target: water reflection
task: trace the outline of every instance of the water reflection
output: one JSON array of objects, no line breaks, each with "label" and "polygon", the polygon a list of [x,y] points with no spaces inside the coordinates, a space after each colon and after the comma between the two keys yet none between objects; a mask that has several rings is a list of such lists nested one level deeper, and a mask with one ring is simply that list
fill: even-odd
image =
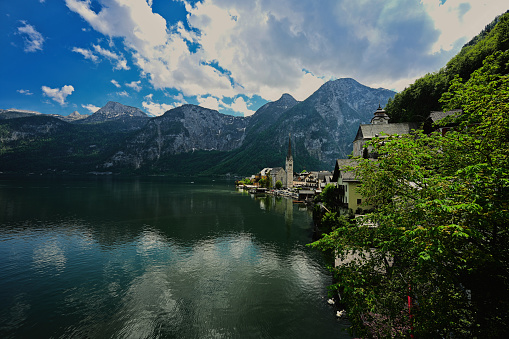
[{"label": "water reflection", "polygon": [[67,260],[65,256],[64,251],[59,243],[57,239],[49,239],[39,244],[34,248],[33,259],[34,264],[37,270],[41,272],[46,272],[51,269],[54,269],[60,273],[64,271],[66,262]]},{"label": "water reflection", "polygon": [[176,184],[163,181],[105,182],[57,181],[53,186],[35,182],[21,182],[0,186],[0,199],[13,192],[8,204],[0,204],[0,221],[0,337],[80,337],[147,338],[164,337],[187,338],[242,337],[346,337],[325,300],[330,277],[324,266],[320,255],[304,246],[311,238],[311,217],[307,211],[301,211],[289,200],[270,196],[253,198],[237,194],[233,188],[223,185]]}]

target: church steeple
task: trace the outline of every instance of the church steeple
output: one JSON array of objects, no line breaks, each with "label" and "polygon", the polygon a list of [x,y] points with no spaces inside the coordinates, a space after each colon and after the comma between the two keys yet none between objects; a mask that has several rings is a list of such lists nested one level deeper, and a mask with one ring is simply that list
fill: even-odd
[{"label": "church steeple", "polygon": [[289,134],[288,152],[287,154],[285,167],[286,175],[286,181],[285,186],[288,188],[293,187],[293,159],[291,147],[291,135]]},{"label": "church steeple", "polygon": [[376,112],[375,110],[374,116],[371,120],[371,124],[388,124],[389,122],[390,117],[386,114],[386,111],[382,108],[380,104]]},{"label": "church steeple", "polygon": [[289,139],[288,148],[287,159],[294,158],[292,157],[291,142],[291,134],[289,134]]}]

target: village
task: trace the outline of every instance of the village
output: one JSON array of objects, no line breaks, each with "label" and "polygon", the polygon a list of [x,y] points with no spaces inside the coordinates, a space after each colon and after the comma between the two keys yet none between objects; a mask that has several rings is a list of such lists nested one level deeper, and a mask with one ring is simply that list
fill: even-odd
[{"label": "village", "polygon": [[378,156],[366,143],[374,138],[387,138],[391,136],[408,134],[413,130],[421,128],[428,134],[434,131],[439,131],[443,136],[452,126],[448,124],[442,125],[436,124],[446,117],[461,114],[461,110],[447,111],[449,112],[432,111],[426,121],[421,125],[412,122],[400,123],[389,123],[390,118],[379,104],[369,124],[360,124],[355,138],[353,142],[353,151],[350,159],[336,159],[334,171],[303,171],[299,173],[294,172],[291,140],[289,136],[288,151],[285,162],[285,167],[266,168],[248,178],[236,182],[237,188],[256,194],[270,194],[287,197],[293,199],[295,203],[313,204],[315,196],[319,195],[328,184],[339,188],[339,200],[343,209],[357,215],[361,214],[372,209],[371,205],[363,204],[363,198],[357,189],[361,182],[361,178],[356,177],[355,173],[349,170],[357,165],[359,158],[376,160]]}]

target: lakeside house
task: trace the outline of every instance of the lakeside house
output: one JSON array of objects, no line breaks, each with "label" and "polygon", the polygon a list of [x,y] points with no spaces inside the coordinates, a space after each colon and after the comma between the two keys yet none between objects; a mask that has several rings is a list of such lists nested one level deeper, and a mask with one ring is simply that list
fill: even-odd
[{"label": "lakeside house", "polygon": [[[445,112],[437,111],[430,112],[430,116],[421,126],[416,123],[389,123],[390,118],[380,104],[369,124],[363,124],[359,125],[358,131],[353,142],[353,157],[376,160],[379,155],[371,151],[374,149],[370,146],[366,146],[366,143],[374,138],[379,138],[383,139],[396,135],[408,134],[412,131],[422,127],[424,132],[428,134],[435,131],[439,131],[443,135],[456,126],[457,124],[448,122],[440,123],[441,120],[447,117],[456,117],[462,113],[462,110],[454,110]],[[357,191],[357,187],[361,184],[362,178],[358,178],[353,171],[348,169],[356,166],[360,161],[353,159],[337,159],[332,180],[339,187],[340,200],[345,208],[360,212],[371,209],[373,207],[364,204],[364,199]]]},{"label": "lakeside house", "polygon": [[357,187],[361,184],[361,178],[357,177],[354,171],[347,169],[349,168],[357,166],[359,161],[355,159],[337,159],[332,178],[332,181],[336,184],[339,189],[340,200],[343,208],[350,209],[355,212],[359,212],[364,209],[370,209],[373,207],[368,205],[363,205],[363,196],[357,191]]}]

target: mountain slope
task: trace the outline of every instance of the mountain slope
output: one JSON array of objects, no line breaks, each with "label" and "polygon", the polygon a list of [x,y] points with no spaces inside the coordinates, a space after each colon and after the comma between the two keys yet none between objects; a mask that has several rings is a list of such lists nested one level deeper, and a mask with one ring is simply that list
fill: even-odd
[{"label": "mountain slope", "polygon": [[135,107],[128,106],[115,102],[109,101],[107,104],[85,119],[80,122],[87,123],[95,123],[115,120],[135,118],[143,118],[147,119],[149,118],[147,114],[139,109]]},{"label": "mountain slope", "polygon": [[[379,104],[383,105],[396,93],[385,89],[374,89],[363,85],[352,79],[339,79],[328,82],[303,102],[296,103],[282,112],[262,130],[248,127],[248,134],[244,145],[230,154],[218,165],[210,169],[210,173],[251,173],[265,166],[270,167],[284,166],[284,161],[288,144],[288,136],[291,135],[295,170],[310,169],[332,168],[334,163],[335,159],[348,155],[351,151],[351,145],[359,124],[369,122]],[[252,116],[261,116],[263,107]]]},{"label": "mountain slope", "polygon": [[[37,158],[30,170],[44,171],[51,167],[66,171],[66,166],[79,171],[109,171],[117,173],[194,175],[199,173],[216,174],[236,173],[244,175],[258,171],[262,168],[283,166],[288,144],[288,135],[291,135],[293,153],[296,170],[332,168],[336,158],[346,156],[351,150],[351,144],[359,123],[368,122],[379,103],[384,104],[395,93],[384,89],[373,89],[362,85],[352,79],[340,79],[325,84],[305,101],[299,102],[286,93],[279,100],[265,104],[252,117],[235,117],[193,105],[186,105],[167,111],[162,117],[150,118],[140,110],[111,101],[91,116],[66,125],[60,132],[50,135],[37,135],[23,143],[10,143],[2,139],[0,146],[9,147],[8,156],[12,166],[0,166],[0,170],[13,170],[24,167],[16,158],[22,150],[25,159]],[[13,124],[2,124],[0,132],[14,135],[21,130]],[[28,118],[33,124],[39,124],[34,117]]]},{"label": "mountain slope", "polygon": [[184,105],[166,112],[163,116],[151,119],[144,128],[127,141],[125,145],[105,164],[106,168],[128,166],[137,169],[145,165],[157,168],[159,159],[196,151],[230,151],[239,147],[245,138],[246,118],[222,114],[217,111],[193,105]]}]

